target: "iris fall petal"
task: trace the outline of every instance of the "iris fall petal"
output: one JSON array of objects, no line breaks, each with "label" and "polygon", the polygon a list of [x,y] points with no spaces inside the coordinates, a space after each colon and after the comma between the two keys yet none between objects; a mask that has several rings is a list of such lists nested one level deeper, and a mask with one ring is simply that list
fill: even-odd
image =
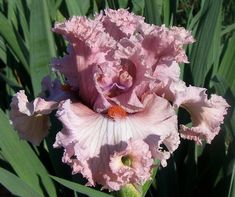
[{"label": "iris fall petal", "polygon": [[[124,118],[115,120],[105,115],[97,113],[80,103],[71,103],[69,100],[65,101],[57,113],[59,120],[63,123],[64,127],[62,131],[57,134],[56,141],[53,147],[62,147],[65,149],[63,160],[72,167],[74,173],[82,173],[88,180],[89,185],[101,184],[105,188],[112,190],[117,190],[118,186],[111,187],[109,183],[111,181],[117,182],[118,176],[113,173],[109,166],[111,155],[118,154],[126,149],[127,143],[130,139],[134,140],[141,140],[149,147],[149,151],[152,159],[159,159],[164,165],[169,157],[169,154],[175,150],[179,143],[179,138],[177,130],[177,119],[173,109],[168,101],[160,97],[153,95],[148,95],[145,99],[145,110],[134,114],[129,114]],[[164,150],[161,146],[163,143],[170,150]],[[141,177],[138,177],[138,181],[135,182],[141,182]],[[119,187],[124,183],[120,183]]]},{"label": "iris fall petal", "polygon": [[220,96],[212,94],[209,100],[206,93],[206,89],[192,86],[184,87],[183,88],[182,84],[176,93],[174,104],[177,108],[180,106],[184,108],[190,113],[192,121],[192,127],[190,128],[184,125],[180,125],[181,136],[184,138],[193,140],[200,144],[204,140],[209,144],[220,131],[220,125],[223,123],[224,117],[227,113],[227,109],[229,106],[227,102]]}]

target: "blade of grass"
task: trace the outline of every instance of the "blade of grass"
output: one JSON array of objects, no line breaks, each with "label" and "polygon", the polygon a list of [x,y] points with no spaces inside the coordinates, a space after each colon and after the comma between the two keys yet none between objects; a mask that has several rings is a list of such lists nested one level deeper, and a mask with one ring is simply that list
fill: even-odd
[{"label": "blade of grass", "polygon": [[26,18],[27,18],[27,16],[24,10],[24,4],[23,6],[22,1],[16,1],[17,5],[17,11],[19,14],[19,21],[20,25],[22,28],[24,36],[24,41],[25,39],[26,46],[29,46],[29,24]]},{"label": "blade of grass", "polygon": [[23,89],[21,86],[16,83],[11,79],[10,80],[9,76],[7,77],[1,73],[0,74],[0,79],[1,79],[6,82],[6,85],[7,83],[9,87],[16,91],[21,90],[19,89]]},{"label": "blade of grass", "polygon": [[213,37],[214,39],[215,30],[219,14],[221,8],[222,0],[213,1],[211,0],[207,0],[209,1],[205,1],[196,33],[195,37],[197,41],[194,45],[191,52],[190,57],[190,63],[193,75],[193,80],[194,84],[199,86],[204,84],[204,81],[208,71],[209,71],[211,65],[208,65],[208,60],[209,55],[212,45]]},{"label": "blade of grass", "polygon": [[[1,13],[0,14],[0,26],[1,26],[0,30],[0,34],[2,37],[4,39],[11,50],[16,56],[23,65],[25,70],[29,73],[29,65],[27,61],[27,55],[22,52],[23,51],[25,51],[26,50],[21,47],[23,47],[22,43],[21,46],[18,41],[18,38],[21,36],[17,36],[16,37],[17,33],[13,28],[11,24],[5,16]],[[24,48],[26,48],[25,46]]]},{"label": "blade of grass", "polygon": [[6,64],[6,59],[7,57],[6,52],[6,48],[5,44],[1,38],[0,39],[0,58],[3,63]]},{"label": "blade of grass", "polygon": [[56,5],[56,8],[59,8],[63,0],[56,0],[56,4],[55,2]]},{"label": "blade of grass", "polygon": [[56,6],[56,1],[54,0],[46,0],[49,12],[51,19],[51,20],[55,19],[57,9],[58,9]]},{"label": "blade of grass", "polygon": [[127,8],[128,4],[128,0],[118,0],[119,7],[122,8]]},{"label": "blade of grass", "polygon": [[235,23],[234,23],[230,25],[225,28],[224,29],[221,33],[221,36],[225,36],[224,35],[233,31],[235,31]]},{"label": "blade of grass", "polygon": [[64,179],[58,178],[60,177],[51,176],[51,178],[55,180],[57,182],[75,191],[80,193],[85,194],[91,197],[111,197],[111,195],[98,191],[94,189],[92,189],[88,187],[81,185],[80,184],[69,181],[68,181]]},{"label": "blade of grass", "polygon": [[201,10],[194,16],[193,17],[193,12],[194,6],[192,6],[192,8],[190,12],[189,13],[187,24],[187,29],[192,30],[192,29],[196,29],[195,27],[196,23],[197,25],[199,20],[200,19],[202,10]]},{"label": "blade of grass", "polygon": [[229,188],[228,197],[234,197],[235,195],[235,162],[233,168],[232,173],[231,180]]},{"label": "blade of grass", "polygon": [[77,15],[81,15],[79,16],[86,15],[90,7],[90,2],[89,0],[83,1],[85,0],[65,0],[68,10],[70,16]]},{"label": "blade of grass", "polygon": [[22,180],[20,178],[13,174],[3,168],[0,167],[0,183],[6,188],[14,195],[28,197],[33,197],[31,196],[38,197],[43,197],[43,195],[42,195],[37,192]]},{"label": "blade of grass", "polygon": [[162,24],[161,18],[162,12],[162,0],[156,1],[149,0],[145,0],[144,15],[146,19],[147,22],[151,24],[155,24],[158,25]]},{"label": "blade of grass", "polygon": [[16,5],[14,0],[13,1],[9,1],[7,4],[7,15],[6,15],[9,20],[10,18],[10,20],[14,27],[18,30],[18,21],[14,10],[16,10]]},{"label": "blade of grass", "polygon": [[3,0],[0,0],[0,11],[2,11],[3,7]]},{"label": "blade of grass", "polygon": [[144,13],[145,1],[143,0],[132,0],[132,10],[135,14],[140,15],[142,15],[143,17]]},{"label": "blade of grass", "polygon": [[[211,64],[213,64],[213,68],[214,72],[217,72],[219,65],[220,61],[221,45],[221,31],[222,19],[222,15],[221,11],[220,11],[217,22],[214,33],[213,41],[212,46],[212,51],[211,49],[212,56],[208,58],[211,59],[212,59]],[[208,62],[210,62],[209,60]]]},{"label": "blade of grass", "polygon": [[9,163],[15,171],[20,178],[37,192],[43,196],[45,190],[51,197],[56,197],[56,193],[55,188],[45,168],[27,142],[20,140],[16,132],[11,127],[8,119],[2,110],[0,110],[0,148],[4,157]]},{"label": "blade of grass", "polygon": [[170,0],[163,0],[163,22],[167,27],[170,23],[171,14],[170,11]]},{"label": "blade of grass", "polygon": [[28,25],[26,19],[24,15],[23,6],[19,1],[13,0],[8,3],[8,17],[9,21],[11,21],[14,32],[15,35],[22,51],[27,61],[28,63],[29,61],[29,53],[28,49],[29,41],[29,30]]},{"label": "blade of grass", "polygon": [[[156,167],[154,168],[153,168],[152,172],[151,179],[145,182],[145,183],[142,187],[142,196],[144,197],[148,191],[148,190],[153,182],[153,180],[154,180],[157,173],[158,168]],[[156,162],[155,165],[159,165],[159,162]]]},{"label": "blade of grass", "polygon": [[223,56],[222,61],[219,68],[218,75],[224,77],[224,78],[228,84],[230,84],[232,91],[234,91],[235,93],[235,80],[234,76],[235,70],[235,45],[234,47],[235,39],[235,32],[232,37],[228,40],[228,44],[224,46],[227,47],[227,48]]},{"label": "blade of grass", "polygon": [[109,8],[114,9],[118,9],[118,2],[114,0],[109,0],[107,1]]},{"label": "blade of grass", "polygon": [[99,10],[98,9],[97,2],[95,0],[91,1],[93,2],[93,14],[98,13]]},{"label": "blade of grass", "polygon": [[53,36],[51,30],[50,18],[49,15],[46,1],[44,0],[38,0],[36,1],[32,1],[31,7],[30,26],[30,69],[32,80],[33,87],[34,91],[34,95],[36,95],[40,92],[41,88],[41,79],[45,76],[50,72],[49,63],[52,57],[55,56],[55,52]]},{"label": "blade of grass", "polygon": [[24,11],[24,7],[23,6],[22,1],[14,0],[10,1],[9,2],[8,7],[12,8],[11,9],[11,12],[8,11],[8,15],[10,12],[12,16],[8,16],[8,18],[12,20],[12,18],[15,19],[15,23],[13,20],[13,24],[15,24],[15,29],[21,28],[20,29],[20,31],[22,31],[24,37],[25,43],[28,47],[29,43],[29,27],[28,23],[26,19],[26,15]]}]

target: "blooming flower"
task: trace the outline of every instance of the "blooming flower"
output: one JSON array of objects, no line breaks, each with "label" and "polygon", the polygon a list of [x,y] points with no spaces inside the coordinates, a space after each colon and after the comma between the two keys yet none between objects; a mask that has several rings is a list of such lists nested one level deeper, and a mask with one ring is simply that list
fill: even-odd
[{"label": "blooming flower", "polygon": [[[43,91],[48,90],[53,93],[47,99],[56,103],[57,117],[63,124],[63,129],[57,133],[55,142],[53,146],[57,148],[61,147],[65,150],[61,161],[71,166],[73,174],[80,173],[88,180],[87,185],[94,186],[98,183],[105,189],[118,190],[127,184],[142,184],[150,178],[151,170],[154,166],[154,160],[159,160],[162,166],[166,166],[168,157],[177,149],[180,142],[177,119],[175,109],[182,106],[191,114],[193,125],[191,129],[181,124],[180,131],[183,138],[192,139],[199,143],[204,139],[209,143],[218,133],[228,106],[225,100],[217,95],[213,95],[208,99],[204,89],[190,86],[186,87],[179,77],[180,73],[179,63],[185,63],[189,62],[182,46],[195,42],[190,33],[183,28],[150,25],[144,22],[144,18],[133,14],[123,9],[115,10],[107,9],[102,13],[95,16],[93,20],[82,16],[74,17],[64,22],[55,24],[53,31],[64,36],[68,42],[67,53],[64,57],[53,59],[52,64],[53,70],[58,71],[65,76],[67,85],[63,88],[52,88],[49,78],[44,80]],[[25,110],[21,110],[21,98],[17,95],[13,99],[12,112],[23,114]],[[22,133],[30,134],[27,129],[18,127],[16,116],[12,116],[13,125]],[[34,119],[39,111],[36,107],[34,111],[26,114]],[[38,137],[24,137],[29,140],[38,139],[38,144],[45,135]],[[52,86],[57,87],[57,82]],[[32,123],[30,118],[28,124]],[[48,127],[42,130],[47,131]]]},{"label": "blooming flower", "polygon": [[73,89],[79,89],[81,101],[97,112],[105,112],[108,108],[114,104],[121,105],[126,111],[130,113],[143,110],[143,105],[140,98],[143,93],[148,91],[150,82],[155,87],[162,81],[162,85],[171,79],[179,78],[179,69],[178,63],[183,62],[188,62],[183,46],[194,41],[189,32],[182,28],[173,27],[169,29],[164,26],[160,27],[146,24],[143,18],[130,13],[123,9],[116,11],[108,9],[104,14],[97,15],[93,21],[84,17],[73,17],[69,20],[62,23],[56,24],[53,30],[57,33],[62,35],[67,39],[69,43],[67,51],[69,54],[62,58],[54,59],[52,63],[55,70],[59,71],[65,75]]}]

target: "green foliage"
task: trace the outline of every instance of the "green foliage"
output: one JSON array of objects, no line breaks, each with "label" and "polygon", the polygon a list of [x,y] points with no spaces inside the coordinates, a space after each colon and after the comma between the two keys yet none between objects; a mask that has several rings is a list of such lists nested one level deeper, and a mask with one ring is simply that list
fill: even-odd
[{"label": "green foliage", "polygon": [[90,1],[76,0],[65,0],[68,10],[70,16],[77,15],[86,15],[87,11],[88,12],[90,5]]},{"label": "green foliage", "polygon": [[[49,175],[37,156],[27,142],[20,140],[17,134],[11,127],[8,119],[2,110],[0,112],[0,118],[1,122],[0,127],[0,142],[1,154],[5,160],[9,163],[16,173],[24,182],[30,186],[36,191],[35,195],[39,194],[44,197],[44,190],[51,196],[56,196],[56,191],[51,179],[50,180]],[[41,183],[46,186],[43,188],[41,187]],[[18,180],[16,179],[16,185]]]},{"label": "green foliage", "polygon": [[11,173],[3,168],[0,168],[0,180],[1,184],[5,187],[13,194],[19,196],[31,197],[32,196],[39,197],[43,197],[43,195],[42,195],[37,192],[27,184],[21,179],[15,175]]},{"label": "green foliage", "polygon": [[219,18],[221,7],[222,0],[217,0],[215,1],[211,0],[207,0],[203,5],[200,11],[200,18],[196,27],[196,28],[192,30],[195,32],[195,38],[197,41],[194,45],[191,52],[189,57],[191,64],[191,69],[193,74],[192,76],[194,84],[197,85],[202,86],[206,77],[206,75],[210,69],[212,65],[210,63],[210,51],[212,50],[213,44],[213,40],[214,36],[216,33],[216,28],[217,22]]},{"label": "green foliage", "polygon": [[22,64],[23,65],[25,70],[29,72],[29,66],[27,58],[28,51],[27,51],[26,47],[22,41],[20,43],[20,36],[19,34],[14,28],[7,18],[1,13],[0,14],[0,24],[2,28],[1,27],[0,33],[2,37],[9,47],[10,51],[11,49],[12,51],[17,58]]},{"label": "green foliage", "polygon": [[41,82],[42,78],[50,73],[49,63],[50,63],[52,57],[55,56],[55,46],[52,33],[51,30],[51,23],[49,15],[46,1],[42,0],[37,0],[39,1],[32,1],[31,5],[30,24],[30,70],[32,81],[34,91],[34,95],[37,95],[41,90]]},{"label": "green foliage", "polygon": [[111,197],[111,195],[97,191],[85,186],[63,179],[57,177],[51,176],[55,181],[73,190],[90,196],[91,197]]},{"label": "green foliage", "polygon": [[[50,61],[52,57],[62,55],[65,50],[66,43],[51,32],[55,21],[61,21],[74,15],[86,15],[92,17],[94,13],[106,8],[118,9],[119,7],[126,8],[145,17],[147,22],[159,25],[163,24],[181,26],[191,30],[197,42],[187,48],[190,64],[182,65],[182,76],[187,83],[207,87],[209,94],[215,93],[225,97],[231,106],[229,113],[222,130],[210,146],[206,145],[200,147],[191,142],[183,141],[168,163],[167,167],[159,170],[155,178],[144,185],[144,195],[164,197],[175,196],[185,197],[202,196],[229,197],[235,196],[235,114],[234,110],[235,98],[235,82],[234,78],[235,70],[235,0],[84,0],[13,0],[9,1],[0,0],[0,106],[3,111],[0,112],[0,183],[16,196],[60,196],[65,193],[69,196],[75,196],[85,194],[91,196],[109,196],[109,195],[73,182],[76,178],[82,184],[82,179],[70,176],[70,169],[58,164],[60,162],[62,153],[52,148],[56,128],[53,128],[45,144],[38,147],[31,147],[26,141],[21,141],[9,123],[7,116],[12,95],[20,89],[25,89],[31,99],[40,92],[40,84],[42,77],[50,73]],[[188,123],[188,116],[178,121]],[[59,171],[60,167],[64,167],[65,171]]]}]

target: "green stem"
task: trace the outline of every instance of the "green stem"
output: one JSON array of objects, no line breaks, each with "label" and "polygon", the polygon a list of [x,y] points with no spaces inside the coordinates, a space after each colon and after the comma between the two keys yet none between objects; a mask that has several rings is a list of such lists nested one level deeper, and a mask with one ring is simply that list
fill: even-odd
[{"label": "green stem", "polygon": [[140,197],[142,196],[141,187],[138,188],[132,184],[128,184],[125,186],[120,190],[116,192],[111,193],[116,197]]}]

